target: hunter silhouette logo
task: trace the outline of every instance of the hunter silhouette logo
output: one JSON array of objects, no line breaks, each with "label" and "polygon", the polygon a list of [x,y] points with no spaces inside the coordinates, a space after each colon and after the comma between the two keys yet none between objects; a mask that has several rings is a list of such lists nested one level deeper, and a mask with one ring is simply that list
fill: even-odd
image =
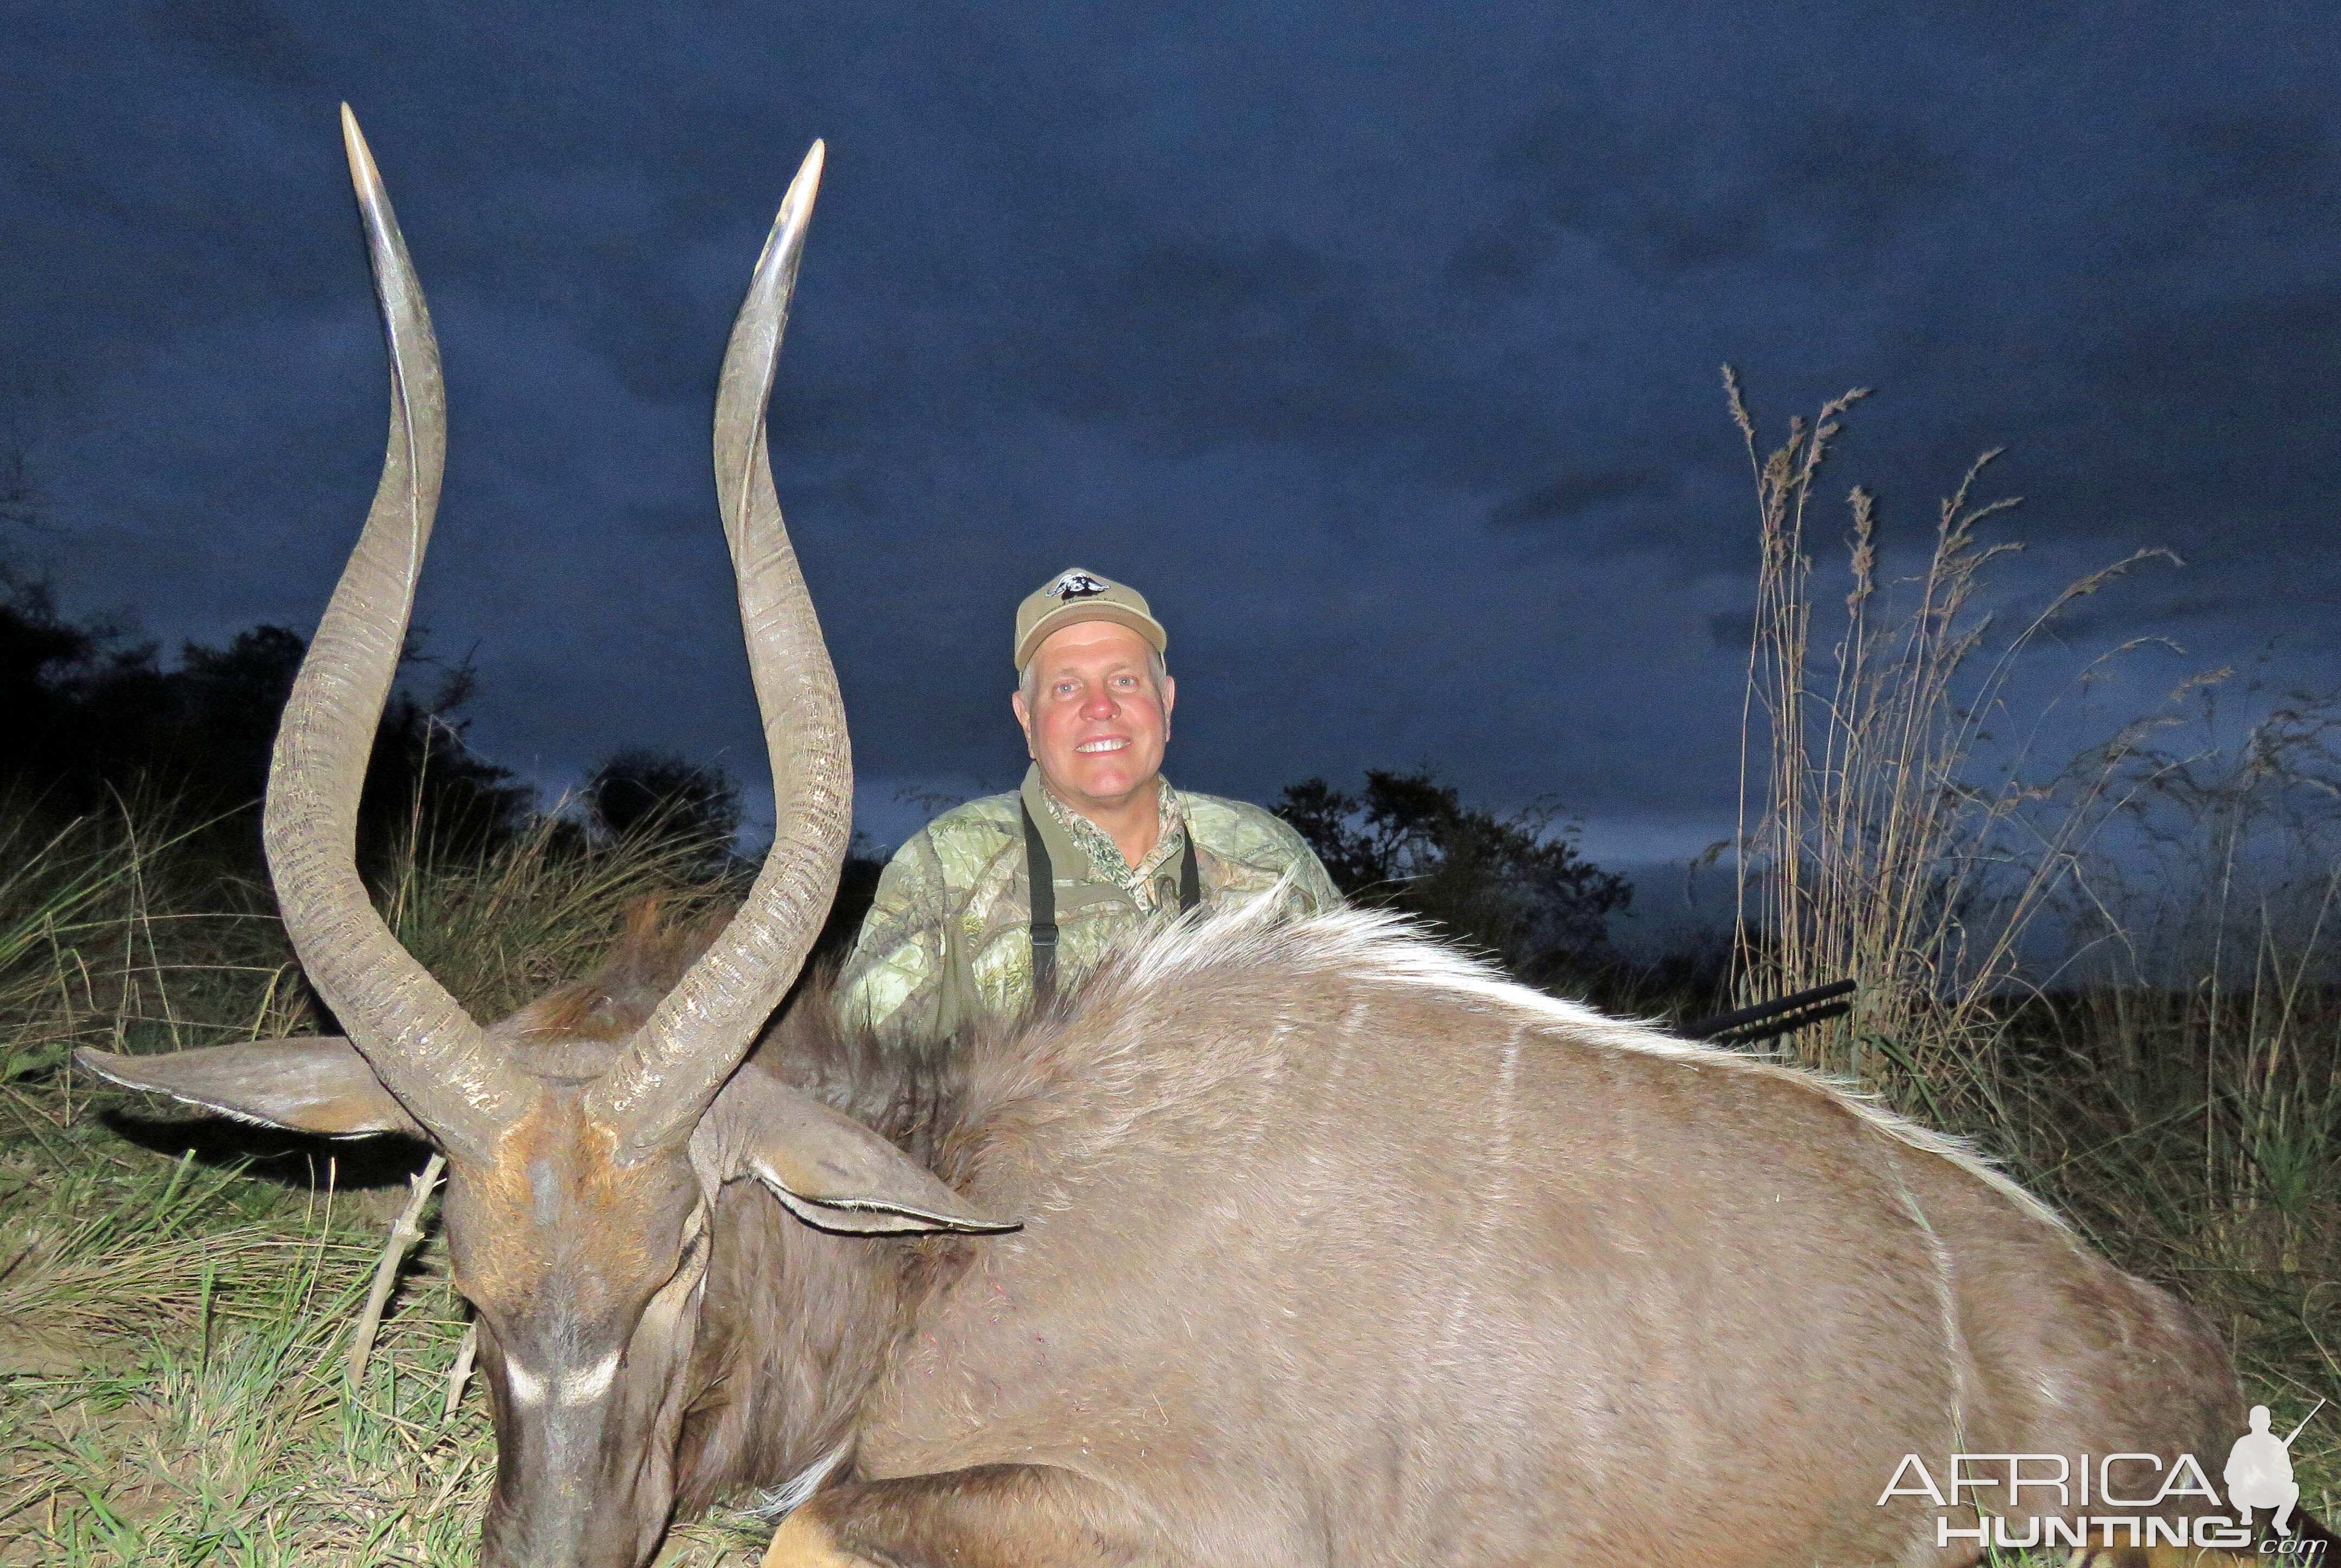
[{"label": "hunter silhouette logo", "polygon": [[1075,570],[1065,573],[1048,590],[1049,594],[1065,602],[1103,594],[1109,591],[1110,584],[1084,572]]},{"label": "hunter silhouette logo", "polygon": [[2292,1433],[2279,1440],[2269,1432],[2270,1412],[2266,1405],[2254,1405],[2249,1412],[2250,1430],[2233,1444],[2222,1476],[2228,1488],[2228,1500],[2242,1524],[2248,1528],[2253,1511],[2263,1508],[2273,1509],[2272,1526],[2278,1536],[2290,1536],[2289,1518],[2301,1491],[2292,1473],[2289,1448],[2326,1401],[2320,1399]]},{"label": "hunter silhouette logo", "polygon": [[[2165,1546],[2229,1552],[2252,1549],[2254,1513],[2268,1509],[2272,1535],[2258,1543],[2258,1553],[2299,1560],[2321,1560],[2326,1542],[2295,1537],[2290,1520],[2301,1491],[2292,1473],[2289,1447],[2324,1403],[2322,1399],[2289,1436],[2271,1433],[2266,1406],[2251,1407],[2249,1430],[2232,1445],[2222,1473],[2226,1507],[2195,1454],[2182,1453],[2169,1465],[2156,1454],[1956,1453],[1940,1481],[1918,1454],[1906,1454],[1877,1502],[1881,1506],[1898,1497],[1922,1497],[1935,1506],[1937,1546],[1958,1543],[2004,1551]],[[2178,1516],[2170,1507],[2181,1498],[2200,1498],[2201,1512]]]}]

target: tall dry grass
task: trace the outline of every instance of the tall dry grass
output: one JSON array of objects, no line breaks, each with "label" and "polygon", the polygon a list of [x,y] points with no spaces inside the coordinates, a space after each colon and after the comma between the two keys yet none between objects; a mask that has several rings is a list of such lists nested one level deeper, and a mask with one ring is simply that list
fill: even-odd
[{"label": "tall dry grass", "polygon": [[1860,984],[1849,1017],[1797,1036],[1797,1051],[1814,1066],[1922,1087],[1936,1116],[1973,1114],[2007,992],[2026,980],[2026,940],[2073,887],[2091,847],[2124,801],[2131,760],[2167,716],[2144,716],[2062,758],[2038,756],[2039,715],[2013,708],[2027,657],[2073,605],[2169,552],[2145,549],[2070,583],[2011,622],[1994,570],[2022,545],[1988,537],[1988,526],[2018,501],[1975,494],[1997,451],[1979,456],[1940,505],[1930,547],[1911,575],[1886,577],[1875,497],[1851,490],[1841,592],[1825,601],[1809,540],[1815,487],[1844,416],[1867,389],[1830,401],[1766,454],[1735,376],[1725,371],[1731,412],[1747,446],[1758,497],[1760,556],[1743,728],[1737,934],[1742,989],[1768,995],[1850,977]]},{"label": "tall dry grass", "polygon": [[[476,1379],[447,1396],[464,1322],[434,1235],[404,1272],[360,1381],[344,1365],[391,1212],[406,1194],[400,1149],[278,1137],[190,1119],[82,1084],[65,1064],[73,1046],[163,1051],[317,1027],[280,928],[252,890],[180,872],[184,841],[130,814],[35,833],[22,815],[0,816],[0,1563],[84,1568],[473,1563],[493,1450]],[[652,894],[689,907],[737,892],[706,877],[707,848],[654,835],[599,846],[553,823],[478,862],[408,853],[393,866],[382,903],[393,924],[470,1007],[489,1017],[591,966],[631,900]],[[692,1565],[750,1561],[759,1527],[729,1515],[679,1531],[663,1561]]]},{"label": "tall dry grass", "polygon": [[[2044,594],[2016,572],[2018,542],[1993,536],[2016,501],[1978,496],[1993,452],[1964,473],[1898,576],[1873,496],[1850,490],[1839,561],[1817,564],[1817,485],[1858,389],[1828,403],[1768,451],[1728,369],[1725,385],[1755,482],[1760,561],[1743,733],[1734,987],[1744,1001],[1850,977],[1858,986],[1848,1016],[1792,1036],[1788,1051],[1806,1064],[1850,1076],[1906,1111],[1977,1140],[2065,1208],[2117,1259],[2174,1285],[2226,1323],[2254,1395],[2298,1419],[2320,1398],[2341,1398],[2341,712],[2330,698],[2246,692],[2241,734],[2206,722],[2231,671],[2188,677],[2151,710],[2087,725],[2077,694],[2156,636],[2128,637],[2080,665],[2052,634],[2075,604],[2168,554],[2145,549]],[[2311,1427],[2295,1452],[2308,1499],[2330,1519],[2341,1474],[2341,1419]]]}]

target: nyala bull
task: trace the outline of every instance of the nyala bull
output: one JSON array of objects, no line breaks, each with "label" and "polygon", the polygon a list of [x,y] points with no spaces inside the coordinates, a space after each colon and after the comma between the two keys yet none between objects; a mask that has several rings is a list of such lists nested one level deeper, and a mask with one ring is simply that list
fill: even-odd
[{"label": "nyala bull", "polygon": [[[1120,954],[1045,1010],[927,1054],[842,1033],[815,985],[781,1014],[832,892],[850,829],[851,766],[841,699],[768,470],[764,413],[822,157],[817,145],[789,190],[724,357],[713,435],[719,492],[777,792],[774,845],[742,906],[719,929],[670,930],[643,912],[600,974],[484,1028],[411,958],[376,915],[353,863],[357,789],[402,644],[441,480],[445,409],[430,319],[374,165],[345,111],[344,132],[390,345],[393,416],[380,492],[288,701],[270,775],[264,834],[285,923],[308,975],[347,1035],[83,1063],[115,1082],[284,1128],[427,1138],[450,1162],[443,1217],[454,1283],[474,1307],[499,1453],[483,1558],[495,1567],[631,1568],[652,1558],[672,1515],[721,1496],[762,1500],[782,1520],[767,1561],[789,1568],[1058,1565],[1951,1564],[1977,1555],[1923,1496],[1883,1496],[1913,1453],[1939,1476],[1954,1453],[2140,1454],[2139,1469],[2216,1461],[2245,1426],[2236,1380],[2215,1335],[2179,1301],[2093,1256],[2055,1215],[1957,1145],[1791,1070],[1672,1039],[1529,991],[1385,919],[1350,912],[1282,926],[1235,916],[1185,923]],[[2059,1508],[2045,1487],[1984,1503],[2020,1519]]]}]

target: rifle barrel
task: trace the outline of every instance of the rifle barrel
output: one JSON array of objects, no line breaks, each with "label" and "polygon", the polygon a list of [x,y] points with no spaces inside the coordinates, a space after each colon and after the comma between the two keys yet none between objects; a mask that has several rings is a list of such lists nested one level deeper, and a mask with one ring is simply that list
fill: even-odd
[{"label": "rifle barrel", "polygon": [[1786,996],[1703,1019],[1676,1031],[1683,1038],[1698,1041],[1852,994],[1857,983],[1850,979],[1815,987]]}]

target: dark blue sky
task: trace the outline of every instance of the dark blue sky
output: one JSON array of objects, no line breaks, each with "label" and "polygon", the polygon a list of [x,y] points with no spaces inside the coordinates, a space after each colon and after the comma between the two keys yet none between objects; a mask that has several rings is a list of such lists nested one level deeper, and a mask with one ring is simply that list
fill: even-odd
[{"label": "dark blue sky", "polygon": [[7,4],[0,6],[0,375],[38,493],[40,528],[9,542],[48,568],[69,610],[113,613],[167,644],[269,621],[312,626],[374,485],[384,417],[380,343],[334,126],[338,99],[358,109],[394,197],[438,321],[453,404],[450,478],[419,614],[436,654],[475,657],[481,748],[556,787],[623,743],[713,756],[763,784],[706,459],[713,375],[732,313],[787,177],[814,135],[831,155],[774,407],[777,481],[845,683],[868,827],[891,841],[919,817],[898,794],[1006,786],[1021,766],[1007,713],[1009,614],[1021,593],[1073,562],[1135,582],[1169,624],[1182,698],[1171,777],[1260,799],[1295,777],[1429,760],[1474,797],[1510,804],[1549,794],[1583,816],[1595,854],[1620,863],[1687,854],[1728,826],[1754,540],[1747,466],[1717,383],[1729,359],[1772,424],[1853,383],[1872,385],[1825,486],[1873,485],[1897,534],[1918,542],[1967,457],[1997,444],[2037,588],[2147,544],[2185,556],[2090,605],[2077,646],[2152,630],[2187,650],[2148,653],[2110,700],[2146,699],[2191,669],[2270,654],[2276,679],[2334,684],[2341,483],[2341,24],[2328,5],[887,7]]}]

